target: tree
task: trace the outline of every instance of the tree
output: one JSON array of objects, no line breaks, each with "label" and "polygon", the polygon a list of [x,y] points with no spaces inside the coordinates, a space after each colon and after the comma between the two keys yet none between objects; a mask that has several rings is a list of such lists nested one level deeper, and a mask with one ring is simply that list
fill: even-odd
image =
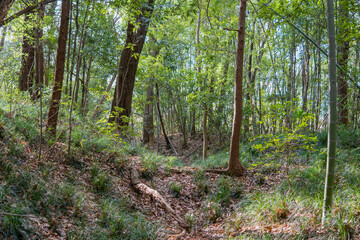
[{"label": "tree", "polygon": [[[154,76],[150,76],[150,77],[146,92],[146,102],[144,108],[143,132],[143,143],[152,145],[154,143],[155,137],[154,132],[153,115],[154,89],[153,91],[154,81],[155,81]],[[159,47],[155,46],[150,52],[151,57],[155,60],[158,55],[160,51]],[[157,44],[155,39],[151,38],[151,42],[155,45]]]},{"label": "tree", "polygon": [[342,124],[348,125],[349,119],[348,115],[349,115],[347,106],[348,98],[348,90],[347,73],[347,69],[349,54],[350,47],[349,34],[349,11],[348,4],[349,4],[347,0],[339,0],[339,19],[337,41],[337,58],[338,64],[345,70],[339,71],[338,78],[340,100],[339,103],[339,110],[340,114],[339,119]]},{"label": "tree", "polygon": [[336,67],[336,50],[335,35],[334,12],[334,6],[333,0],[327,0],[327,17],[328,25],[327,23],[328,30],[329,48],[328,46],[329,52],[328,57],[329,61],[328,65],[329,77],[329,96],[330,96],[329,100],[328,135],[328,142],[327,159],[326,174],[325,185],[324,198],[322,220],[323,224],[325,221],[326,215],[332,203],[332,199],[334,188],[335,166],[336,144],[336,130],[337,114],[336,110],[337,96]]},{"label": "tree", "polygon": [[12,5],[14,1],[15,0],[3,0],[5,1],[1,1],[0,6],[0,23],[2,23],[8,12]]},{"label": "tree", "polygon": [[[140,55],[145,41],[153,9],[154,0],[148,0],[148,2],[144,3],[140,8],[139,14],[135,18],[135,22],[131,21],[128,22],[126,33],[127,33],[126,41],[120,58],[119,70],[113,99],[111,109],[111,114],[108,122],[114,122],[122,126],[127,126],[131,111],[132,99],[136,73]],[[139,2],[135,2],[134,5],[139,5]]]},{"label": "tree", "polygon": [[58,40],[58,46],[56,60],[54,76],[54,85],[50,104],[48,114],[47,129],[52,135],[56,135],[56,129],[61,98],[63,81],[64,73],[65,62],[66,50],[67,34],[70,15],[71,0],[63,0],[62,4],[61,13],[61,19]]},{"label": "tree", "polygon": [[245,174],[246,170],[240,162],[239,157],[239,151],[240,137],[242,121],[242,108],[243,96],[242,92],[243,72],[244,55],[245,41],[245,26],[246,10],[246,6],[247,0],[240,0],[239,20],[237,34],[238,35],[236,57],[235,77],[235,81],[234,104],[234,112],[232,132],[231,136],[230,145],[230,156],[228,168],[226,171],[229,175],[240,176]]},{"label": "tree", "polygon": [[247,0],[240,0],[240,5],[238,26],[237,33],[237,41],[236,60],[235,73],[234,96],[234,115],[233,119],[232,132],[230,142],[230,156],[228,166],[228,168],[224,170],[207,170],[211,172],[224,173],[233,176],[243,176],[246,172],[246,168],[242,166],[242,165],[239,159],[239,155],[240,149],[239,150],[241,132],[242,120],[242,110],[243,94],[242,90],[243,80],[243,71],[245,40],[245,29],[246,7]]}]

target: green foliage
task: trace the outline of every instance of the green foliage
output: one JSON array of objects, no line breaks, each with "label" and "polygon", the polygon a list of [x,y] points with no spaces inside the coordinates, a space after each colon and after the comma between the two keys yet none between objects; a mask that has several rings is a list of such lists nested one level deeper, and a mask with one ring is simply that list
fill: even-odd
[{"label": "green foliage", "polygon": [[170,182],[169,184],[169,188],[170,192],[173,197],[179,197],[181,195],[181,191],[182,187],[179,183],[175,182]]},{"label": "green foliage", "polygon": [[287,129],[288,130],[284,133],[276,135],[270,134],[266,135],[262,135],[257,138],[265,139],[263,143],[258,143],[252,147],[261,152],[266,152],[266,158],[270,159],[281,158],[282,155],[286,158],[284,164],[291,165],[296,152],[300,150],[306,150],[308,158],[311,153],[315,150],[313,146],[317,141],[317,137],[310,134],[302,134],[301,132],[308,126],[307,122],[313,118],[309,117],[305,117],[299,125],[293,130]]},{"label": "green foliage", "polygon": [[153,176],[156,172],[158,168],[163,160],[164,157],[158,155],[150,152],[144,155],[142,161],[143,174],[147,175],[148,176]]},{"label": "green foliage", "polygon": [[[143,215],[136,213],[128,212],[124,207],[128,201],[120,198],[120,200],[108,199],[104,199],[102,203],[102,212],[100,217],[100,221],[101,225],[109,230],[106,235],[111,239],[155,239],[155,226],[151,225],[145,220]],[[125,201],[125,204],[122,202]]]},{"label": "green foliage", "polygon": [[215,191],[211,194],[210,198],[215,202],[219,203],[223,206],[229,206],[231,198],[240,198],[242,192],[240,183],[238,182],[234,179],[230,177],[221,177],[216,183],[215,185],[216,187]]},{"label": "green foliage", "polygon": [[111,184],[111,180],[108,175],[104,171],[100,170],[98,164],[96,163],[94,163],[92,167],[91,174],[92,183],[94,188],[97,193],[106,193],[109,189]]},{"label": "green foliage", "polygon": [[202,170],[198,170],[200,171],[195,171],[194,176],[195,174],[195,183],[197,187],[197,191],[198,195],[202,196],[206,195],[210,193],[210,187],[209,180],[206,176]]}]

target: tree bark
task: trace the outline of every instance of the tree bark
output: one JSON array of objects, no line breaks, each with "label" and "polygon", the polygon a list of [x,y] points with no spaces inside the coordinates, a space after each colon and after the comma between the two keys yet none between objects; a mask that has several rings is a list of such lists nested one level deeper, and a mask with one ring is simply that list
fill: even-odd
[{"label": "tree bark", "polygon": [[[136,17],[135,23],[129,22],[127,26],[127,38],[120,58],[119,71],[113,100],[111,108],[111,112],[109,122],[114,122],[121,126],[128,126],[130,116],[131,112],[132,98],[135,81],[136,72],[139,61],[139,59],[147,33],[153,9],[154,0],[148,0],[148,2],[141,7],[140,12]],[[138,28],[134,27],[139,24]]]},{"label": "tree bark", "polygon": [[[79,0],[76,1],[76,2],[75,21],[75,26],[74,41],[73,45],[72,58],[70,63],[71,65],[70,70],[67,77],[69,80],[66,81],[69,83],[68,87],[69,95],[72,99],[73,91],[72,80],[75,62],[75,58],[77,49],[77,39],[79,31],[79,27],[80,28],[78,19],[79,15]],[[68,55],[68,63],[69,61],[70,55],[69,57]],[[69,47],[70,45],[70,40],[69,42]],[[73,11],[73,9],[70,10]],[[72,25],[71,23],[70,26]],[[69,50],[70,52],[70,49]]]},{"label": "tree bark", "polygon": [[6,16],[14,1],[15,0],[2,0],[0,4],[0,23],[2,24],[4,19]]},{"label": "tree bark", "polygon": [[[80,108],[82,113],[86,116],[88,109],[87,110],[88,100],[88,87],[90,82],[91,76],[91,68],[93,60],[91,56],[89,60],[88,66],[86,66],[86,62],[84,60],[84,74],[82,88],[82,95],[81,106]],[[85,74],[86,72],[86,76],[85,78]]]},{"label": "tree bark", "polygon": [[69,19],[69,15],[71,3],[71,0],[63,0],[62,4],[61,13],[61,19],[59,32],[58,43],[58,47],[57,52],[55,69],[54,76],[54,86],[51,100],[48,113],[47,129],[52,135],[56,135],[56,130],[61,98],[62,89],[64,72],[66,52],[66,48],[67,34]]},{"label": "tree bark", "polygon": [[230,143],[230,156],[228,168],[226,171],[228,175],[240,176],[245,174],[246,170],[240,162],[239,155],[239,149],[240,139],[242,120],[242,86],[244,54],[245,40],[245,26],[246,10],[246,6],[247,0],[241,0],[240,3],[239,17],[239,21],[237,33],[238,33],[238,38],[236,56],[235,79],[234,105],[234,114],[232,132]]},{"label": "tree bark", "polygon": [[[153,109],[154,95],[153,86],[154,80],[155,80],[153,76],[151,76],[147,89],[146,101],[144,109],[143,130],[143,144],[148,144],[153,145],[155,140],[154,130],[153,115]],[[149,53],[153,57],[154,61],[158,55],[161,49],[155,46],[153,50]],[[155,44],[156,40],[152,38],[149,40]]]},{"label": "tree bark", "polygon": [[[307,104],[308,98],[309,79],[310,78],[309,61],[310,63],[309,45],[307,41],[306,40],[305,46],[303,60],[302,79],[302,104],[303,102],[302,108],[303,112],[307,112],[308,108]],[[307,33],[308,32],[306,28],[306,35]]]},{"label": "tree bark", "polygon": [[337,39],[337,59],[338,63],[345,71],[339,71],[337,78],[339,86],[339,98],[340,96],[339,107],[340,114],[339,118],[341,123],[348,126],[349,120],[349,113],[347,105],[348,103],[348,84],[346,76],[348,69],[348,60],[349,56],[350,42],[348,37],[349,31],[348,32],[349,11],[348,4],[349,4],[347,0],[339,0],[339,22],[338,31],[339,33]]},{"label": "tree bark", "polygon": [[154,134],[153,114],[153,95],[154,97],[152,81],[147,87],[146,103],[145,104],[144,111],[143,130],[143,144],[148,144],[152,145],[154,142],[155,137]]},{"label": "tree bark", "polygon": [[326,174],[324,195],[324,199],[322,217],[322,223],[325,224],[326,216],[332,204],[332,199],[334,190],[335,170],[336,144],[336,132],[337,112],[336,108],[337,96],[336,67],[336,48],[335,35],[334,10],[334,4],[333,0],[327,0],[327,22],[329,45],[328,50],[329,48],[329,62],[328,66],[329,76],[329,106],[328,129],[328,144]]},{"label": "tree bark", "polygon": [[45,5],[41,4],[40,4],[38,8],[38,18],[36,23],[35,32],[36,43],[35,50],[35,60],[36,64],[35,75],[35,87],[33,91],[32,98],[33,100],[37,100],[40,96],[39,97],[40,89],[44,83],[44,58],[43,45],[41,41],[40,41],[43,36],[43,30],[41,26],[41,23],[44,17]]},{"label": "tree bark", "polygon": [[171,149],[172,149],[173,153],[177,155],[177,153],[174,147],[171,142],[166,133],[160,108],[159,97],[159,88],[157,83],[155,84],[156,90],[156,101],[158,112],[159,119],[163,132],[163,133],[167,147]]},{"label": "tree bark", "polygon": [[[22,91],[26,91],[30,89],[30,86],[31,88],[33,84],[34,70],[33,72],[34,66],[35,50],[33,42],[34,36],[35,38],[34,34],[33,29],[26,29],[23,36],[22,53],[22,57],[20,73],[19,82],[19,89]],[[30,18],[28,14],[26,14],[24,20],[24,22],[29,22]]]}]

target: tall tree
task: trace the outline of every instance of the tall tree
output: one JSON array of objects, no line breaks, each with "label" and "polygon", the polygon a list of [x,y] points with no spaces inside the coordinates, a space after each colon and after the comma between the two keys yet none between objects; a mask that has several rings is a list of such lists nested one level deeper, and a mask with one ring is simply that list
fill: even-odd
[{"label": "tall tree", "polygon": [[51,134],[56,135],[56,129],[61,98],[63,81],[65,64],[66,50],[67,33],[70,15],[71,0],[63,0],[62,4],[61,15],[61,19],[58,40],[58,46],[56,60],[54,76],[54,85],[50,104],[48,114],[47,129]]},{"label": "tall tree", "polygon": [[244,59],[245,37],[245,28],[246,10],[246,6],[247,0],[240,0],[239,20],[238,24],[237,35],[237,45],[236,56],[234,96],[234,113],[232,131],[230,142],[230,155],[228,167],[226,170],[215,170],[211,172],[223,172],[229,175],[234,176],[243,176],[246,172],[246,168],[242,166],[239,157],[239,153],[242,119],[242,105],[243,91],[242,87],[243,83],[243,67]]},{"label": "tall tree", "polygon": [[341,123],[347,125],[349,121],[349,114],[347,105],[348,99],[348,84],[346,76],[348,67],[347,68],[348,63],[350,44],[348,27],[349,29],[349,7],[348,9],[349,1],[347,0],[341,0],[337,3],[339,3],[339,19],[337,41],[337,59],[338,63],[345,71],[340,71],[337,77],[338,78],[340,101],[339,100],[340,121]]},{"label": "tall tree", "polygon": [[230,175],[240,176],[245,174],[246,170],[240,162],[239,155],[239,149],[240,139],[242,120],[242,101],[243,96],[242,92],[244,54],[245,42],[245,26],[246,10],[246,6],[247,0],[240,0],[239,20],[237,34],[238,39],[237,46],[236,56],[235,79],[234,106],[234,113],[232,131],[230,143],[230,157],[227,172]]},{"label": "tall tree", "polygon": [[140,55],[145,41],[154,5],[154,0],[149,0],[146,2],[141,4],[141,2],[135,1],[134,5],[141,5],[139,8],[140,11],[135,11],[137,7],[133,10],[138,13],[135,18],[135,22],[131,21],[128,22],[126,33],[127,33],[126,41],[120,58],[119,70],[113,99],[111,109],[111,114],[108,122],[114,122],[122,126],[127,126],[131,111],[132,99],[136,73]]},{"label": "tall tree", "polygon": [[332,199],[334,188],[335,166],[336,144],[336,130],[337,114],[336,110],[337,96],[336,67],[336,50],[335,35],[334,12],[334,4],[333,0],[327,0],[327,19],[329,46],[329,55],[328,53],[329,62],[328,67],[330,84],[329,85],[329,106],[328,129],[328,141],[326,174],[324,196],[323,210],[322,219],[323,224],[326,218],[326,215],[332,203]]}]

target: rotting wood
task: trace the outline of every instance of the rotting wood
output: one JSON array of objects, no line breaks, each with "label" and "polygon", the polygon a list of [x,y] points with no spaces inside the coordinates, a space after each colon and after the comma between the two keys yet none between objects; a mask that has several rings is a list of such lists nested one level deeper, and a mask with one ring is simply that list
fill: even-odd
[{"label": "rotting wood", "polygon": [[183,218],[179,216],[171,206],[166,201],[157,190],[152,189],[141,181],[139,173],[135,167],[132,167],[130,177],[131,182],[133,187],[140,192],[144,194],[148,195],[153,199],[154,199],[160,203],[161,203],[161,207],[167,212],[179,223],[180,227],[185,228],[183,229],[188,230],[190,227]]}]

